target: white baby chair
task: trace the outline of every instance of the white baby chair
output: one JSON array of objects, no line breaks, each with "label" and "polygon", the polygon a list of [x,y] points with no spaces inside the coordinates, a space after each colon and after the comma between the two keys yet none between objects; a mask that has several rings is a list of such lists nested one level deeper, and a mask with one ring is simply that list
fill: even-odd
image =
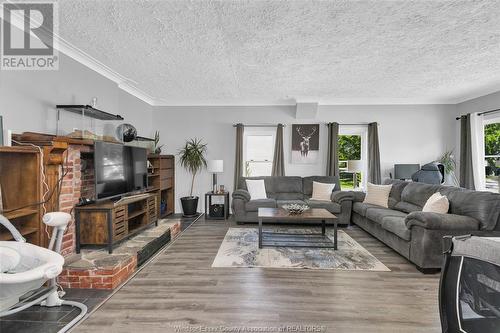
[{"label": "white baby chair", "polygon": [[[71,215],[63,212],[54,212],[43,215],[43,224],[53,227],[52,235],[48,249],[29,244],[7,218],[0,214],[0,223],[8,229],[13,236],[14,241],[0,241],[0,317],[11,315],[35,305],[51,307],[65,305],[74,306],[81,310],[80,314],[60,330],[58,333],[66,332],[75,324],[87,314],[87,308],[84,304],[77,302],[62,300],[59,294],[56,279],[63,269],[64,259],[60,254],[63,236],[68,224],[71,219]],[[48,281],[48,286],[43,285]]]}]

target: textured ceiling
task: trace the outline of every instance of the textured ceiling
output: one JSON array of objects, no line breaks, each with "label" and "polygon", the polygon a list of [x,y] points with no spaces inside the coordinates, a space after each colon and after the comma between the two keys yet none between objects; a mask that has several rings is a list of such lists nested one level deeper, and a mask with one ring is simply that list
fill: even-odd
[{"label": "textured ceiling", "polygon": [[500,89],[500,2],[496,1],[229,1],[118,1],[60,0],[60,33],[61,37],[134,82],[139,89],[168,105],[183,104],[282,104],[294,99],[301,101],[317,101],[323,104],[362,103],[441,103],[461,101]]}]

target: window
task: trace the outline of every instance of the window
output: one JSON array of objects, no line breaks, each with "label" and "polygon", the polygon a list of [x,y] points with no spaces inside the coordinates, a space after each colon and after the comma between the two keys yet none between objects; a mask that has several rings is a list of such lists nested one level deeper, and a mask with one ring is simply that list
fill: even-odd
[{"label": "window", "polygon": [[493,119],[485,120],[484,131],[485,157],[486,190],[498,193],[500,193],[500,122],[500,118],[498,117]]},{"label": "window", "polygon": [[360,188],[361,189],[366,188],[367,160],[367,130],[366,126],[341,126],[339,130],[339,166],[341,186],[343,190]]},{"label": "window", "polygon": [[245,159],[244,168],[244,175],[247,177],[264,176],[271,176],[275,139],[275,129],[251,129],[245,129],[244,140],[244,161]]}]

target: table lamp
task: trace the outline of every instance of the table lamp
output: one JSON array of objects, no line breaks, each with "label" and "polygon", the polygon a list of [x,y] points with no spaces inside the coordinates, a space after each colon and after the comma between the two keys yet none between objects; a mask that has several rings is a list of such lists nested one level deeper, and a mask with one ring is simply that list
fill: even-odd
[{"label": "table lamp", "polygon": [[217,187],[217,174],[223,172],[223,160],[209,160],[207,163],[207,170],[212,173],[213,173],[213,192],[216,193],[218,192]]},{"label": "table lamp", "polygon": [[362,172],[363,165],[361,160],[351,160],[347,161],[347,171],[353,175],[353,187],[355,190],[358,186],[357,177],[357,173]]}]

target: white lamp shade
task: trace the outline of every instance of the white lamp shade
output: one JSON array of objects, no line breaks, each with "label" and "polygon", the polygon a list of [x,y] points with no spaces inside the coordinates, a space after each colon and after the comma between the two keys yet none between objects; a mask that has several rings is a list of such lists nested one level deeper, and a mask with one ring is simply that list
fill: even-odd
[{"label": "white lamp shade", "polygon": [[215,173],[222,173],[223,171],[223,160],[209,160],[207,163],[207,168],[208,172]]},{"label": "white lamp shade", "polygon": [[362,161],[360,160],[350,160],[347,162],[347,166],[348,172],[361,172],[362,170]]}]

